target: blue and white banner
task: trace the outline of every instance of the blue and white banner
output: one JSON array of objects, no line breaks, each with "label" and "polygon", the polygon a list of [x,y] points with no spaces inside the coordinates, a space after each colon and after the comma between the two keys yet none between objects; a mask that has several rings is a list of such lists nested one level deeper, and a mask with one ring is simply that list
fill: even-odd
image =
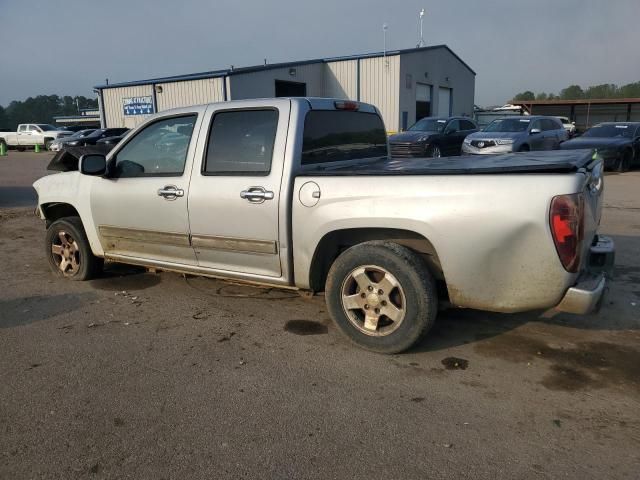
[{"label": "blue and white banner", "polygon": [[138,97],[123,98],[123,107],[125,116],[138,115],[145,115],[154,113],[153,102],[152,96],[144,96]]}]

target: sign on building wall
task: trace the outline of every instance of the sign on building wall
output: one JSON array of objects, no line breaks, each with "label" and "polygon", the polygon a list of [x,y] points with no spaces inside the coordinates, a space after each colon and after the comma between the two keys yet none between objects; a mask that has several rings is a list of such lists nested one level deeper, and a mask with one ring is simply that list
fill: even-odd
[{"label": "sign on building wall", "polygon": [[123,98],[123,107],[125,116],[138,115],[143,115],[150,114],[154,113],[152,96],[143,96],[139,97],[135,97]]}]

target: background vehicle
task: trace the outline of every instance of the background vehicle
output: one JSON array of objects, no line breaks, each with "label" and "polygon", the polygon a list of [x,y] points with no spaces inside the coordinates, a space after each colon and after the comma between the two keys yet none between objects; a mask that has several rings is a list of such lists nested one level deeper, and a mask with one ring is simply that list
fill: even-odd
[{"label": "background vehicle", "polygon": [[569,135],[569,137],[571,137],[576,133],[576,129],[575,122],[572,122],[568,117],[564,117],[560,116],[556,117],[562,124],[565,129]]},{"label": "background vehicle", "polygon": [[460,117],[441,118],[427,117],[418,121],[406,131],[389,137],[390,152],[392,157],[396,158],[417,157],[435,157],[457,155],[461,153],[462,142],[467,135],[479,131],[476,125],[470,118]]},{"label": "background vehicle", "polygon": [[77,132],[82,130],[91,129],[95,130],[95,129],[99,127],[91,127],[84,125],[77,125],[73,126],[63,126],[64,130],[72,132]]},{"label": "background vehicle", "polygon": [[524,151],[545,150],[559,149],[559,144],[568,139],[568,134],[558,119],[554,117],[540,116],[519,116],[517,117],[508,117],[494,120],[482,131],[467,136],[463,142],[462,151],[468,154],[495,154]]},{"label": "background vehicle", "polygon": [[602,163],[584,151],[471,158],[389,160],[385,127],[375,106],[333,99],[282,98],[235,101],[170,110],[150,117],[107,155],[85,154],[66,171],[37,180],[38,213],[47,223],[46,244],[50,266],[59,276],[81,281],[99,273],[103,259],[193,274],[213,276],[289,288],[325,292],[329,311],[339,328],[357,344],[377,352],[390,353],[409,349],[434,323],[440,300],[455,306],[502,312],[554,308],[575,313],[591,312],[602,298],[605,285],[604,269],[611,268],[614,252],[612,241],[596,235],[602,206]]},{"label": "background vehicle", "polygon": [[55,140],[63,137],[70,136],[72,132],[63,130],[59,130],[54,126],[46,124],[19,124],[17,132],[0,133],[0,143],[4,143],[8,148],[14,148],[23,149],[28,146],[42,145],[48,149],[51,143]]},{"label": "background vehicle", "polygon": [[581,136],[563,143],[560,147],[565,150],[578,149],[596,149],[604,162],[605,168],[624,172],[640,164],[640,122],[608,122],[595,125],[589,129]]},{"label": "background vehicle", "polygon": [[96,142],[96,146],[100,147],[104,147],[105,151],[108,152],[113,148],[123,139],[126,133],[118,136],[106,137],[101,139]]},{"label": "background vehicle", "polygon": [[71,135],[66,137],[60,138],[51,142],[50,147],[49,145],[49,150],[57,152],[62,148],[69,142],[74,141],[85,137],[93,133],[96,129],[85,129],[77,131]]},{"label": "background vehicle", "polygon": [[88,136],[71,141],[66,144],[69,146],[75,147],[82,146],[95,145],[98,140],[109,137],[122,135],[128,132],[129,128],[107,128],[105,129],[97,129],[92,133]]}]

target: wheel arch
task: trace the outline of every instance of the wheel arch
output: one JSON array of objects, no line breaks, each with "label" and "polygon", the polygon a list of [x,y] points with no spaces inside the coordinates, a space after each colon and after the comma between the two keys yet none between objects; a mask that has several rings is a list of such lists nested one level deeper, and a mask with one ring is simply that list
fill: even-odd
[{"label": "wheel arch", "polygon": [[439,284],[439,293],[446,293],[446,282],[437,252],[432,242],[422,235],[410,230],[391,228],[351,228],[335,230],[325,234],[316,246],[309,271],[309,284],[312,291],[323,291],[329,269],[337,257],[346,249],[365,242],[377,240],[385,240],[400,244],[418,253],[425,261],[430,271]]},{"label": "wheel arch", "polygon": [[76,208],[72,205],[68,203],[53,202],[43,204],[39,207],[43,217],[46,221],[48,226],[49,225],[60,218],[74,216],[80,217],[80,214]]}]

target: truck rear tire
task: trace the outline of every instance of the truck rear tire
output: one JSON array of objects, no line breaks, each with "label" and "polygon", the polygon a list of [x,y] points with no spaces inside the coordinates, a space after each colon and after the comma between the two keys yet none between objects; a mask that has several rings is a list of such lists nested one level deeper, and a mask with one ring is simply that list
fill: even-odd
[{"label": "truck rear tire", "polygon": [[433,326],[438,311],[438,302],[435,281],[423,259],[410,249],[392,242],[380,241],[371,241],[354,246],[343,252],[334,262],[329,272],[326,284],[326,300],[329,311],[338,328],[355,344],[371,351],[388,354],[399,353],[411,347]]},{"label": "truck rear tire", "polygon": [[53,143],[53,140],[51,139],[45,139],[44,142],[44,149],[47,151],[49,151],[52,143]]},{"label": "truck rear tire", "polygon": [[61,218],[53,222],[48,228],[46,233],[45,250],[50,268],[59,276],[72,280],[81,281],[93,278],[99,274],[103,267],[103,260],[93,255],[81,221],[78,216]]}]

